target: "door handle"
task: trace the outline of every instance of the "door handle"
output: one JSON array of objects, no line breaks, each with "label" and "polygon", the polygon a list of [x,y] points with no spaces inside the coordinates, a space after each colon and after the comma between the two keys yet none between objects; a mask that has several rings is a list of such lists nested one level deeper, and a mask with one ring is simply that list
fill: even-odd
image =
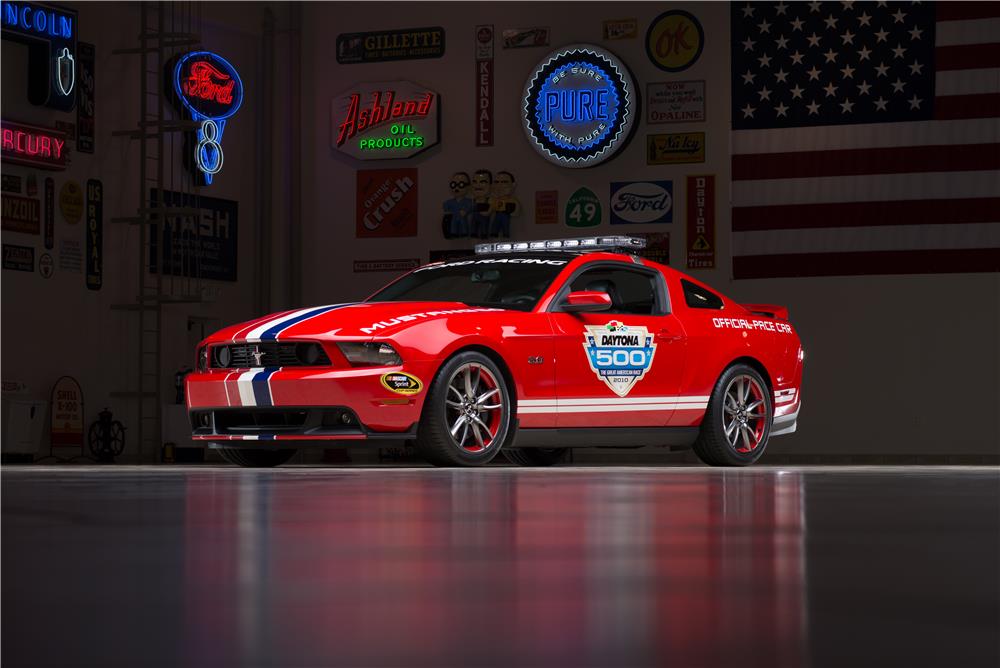
[{"label": "door handle", "polygon": [[658,332],[655,337],[657,341],[662,341],[668,343],[680,340],[684,337],[678,334],[674,334],[667,330],[663,329]]}]

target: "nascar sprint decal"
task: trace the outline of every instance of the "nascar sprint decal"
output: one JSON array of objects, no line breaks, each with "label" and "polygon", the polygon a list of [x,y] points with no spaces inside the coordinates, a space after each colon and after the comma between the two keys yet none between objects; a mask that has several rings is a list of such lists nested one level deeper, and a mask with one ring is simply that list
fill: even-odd
[{"label": "nascar sprint decal", "polygon": [[650,368],[655,353],[656,345],[646,327],[628,326],[619,321],[611,321],[602,326],[586,326],[584,347],[592,370],[619,396],[625,397],[637,382],[643,378]]},{"label": "nascar sprint decal", "polygon": [[395,393],[403,395],[413,395],[419,393],[423,387],[422,382],[416,377],[410,374],[403,372],[395,372],[382,375],[380,379],[382,385],[387,389]]}]

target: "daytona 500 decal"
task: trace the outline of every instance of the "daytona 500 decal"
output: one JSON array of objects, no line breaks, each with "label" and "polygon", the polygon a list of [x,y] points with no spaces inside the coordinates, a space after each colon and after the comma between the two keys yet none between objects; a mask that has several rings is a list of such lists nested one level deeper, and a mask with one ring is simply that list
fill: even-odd
[{"label": "daytona 500 decal", "polygon": [[602,326],[586,326],[584,348],[593,371],[602,380],[619,396],[625,397],[638,381],[642,379],[651,367],[656,347],[653,337],[644,326],[628,326],[619,321],[610,321]]}]

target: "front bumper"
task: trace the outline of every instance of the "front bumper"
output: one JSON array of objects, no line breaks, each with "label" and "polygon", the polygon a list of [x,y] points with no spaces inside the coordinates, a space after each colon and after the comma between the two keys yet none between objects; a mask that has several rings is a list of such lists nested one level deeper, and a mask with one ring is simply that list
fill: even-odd
[{"label": "front bumper", "polygon": [[216,369],[190,374],[186,377],[186,393],[189,415],[192,421],[192,437],[196,442],[239,441],[317,441],[391,439],[412,438],[422,407],[425,390],[406,397],[387,388],[379,381],[384,374],[402,371],[402,367],[338,369],[296,368],[264,369]]}]

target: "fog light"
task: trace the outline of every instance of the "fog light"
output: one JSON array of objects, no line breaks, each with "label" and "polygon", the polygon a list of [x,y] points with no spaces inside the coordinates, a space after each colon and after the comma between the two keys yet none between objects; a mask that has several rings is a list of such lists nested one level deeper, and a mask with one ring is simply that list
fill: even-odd
[{"label": "fog light", "polygon": [[231,352],[229,346],[224,346],[216,349],[216,361],[219,367],[228,368],[232,360]]},{"label": "fog light", "polygon": [[345,424],[351,424],[353,421],[352,417],[349,413],[345,412],[341,414],[341,421]]}]

